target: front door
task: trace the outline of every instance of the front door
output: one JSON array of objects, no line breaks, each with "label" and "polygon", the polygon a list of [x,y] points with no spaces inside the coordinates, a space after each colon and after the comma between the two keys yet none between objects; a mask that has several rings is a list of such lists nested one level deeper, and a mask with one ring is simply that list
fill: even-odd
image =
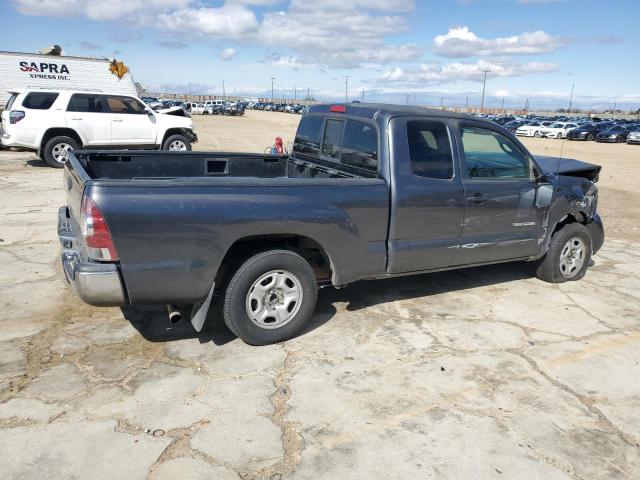
[{"label": "front door", "polygon": [[491,262],[535,255],[539,249],[538,239],[543,235],[544,210],[536,208],[536,184],[533,174],[533,164],[529,154],[510,138],[487,125],[463,121],[457,129],[465,203],[465,212],[461,238],[460,258],[464,264]]},{"label": "front door", "polygon": [[112,143],[116,145],[120,144],[125,145],[151,145],[155,143],[156,137],[156,119],[154,114],[149,114],[144,104],[132,97],[106,95],[106,102],[110,112],[112,139]]},{"label": "front door", "polygon": [[396,118],[391,121],[393,136],[391,143],[391,209],[389,231],[387,272],[392,273],[401,273],[445,268],[459,263],[458,250],[464,211],[464,199],[462,182],[454,161],[450,126],[441,118]]}]

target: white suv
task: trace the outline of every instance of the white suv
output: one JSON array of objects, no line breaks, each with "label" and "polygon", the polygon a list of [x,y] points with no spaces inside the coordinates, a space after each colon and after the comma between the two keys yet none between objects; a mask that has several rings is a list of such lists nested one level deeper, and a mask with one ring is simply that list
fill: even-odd
[{"label": "white suv", "polygon": [[192,121],[181,109],[166,113],[154,112],[137,98],[131,96],[98,92],[46,89],[22,89],[13,91],[2,115],[0,138],[3,146],[32,149],[52,167],[61,168],[66,160],[68,150],[81,148],[102,149],[125,148],[191,151],[191,144],[197,141]]}]

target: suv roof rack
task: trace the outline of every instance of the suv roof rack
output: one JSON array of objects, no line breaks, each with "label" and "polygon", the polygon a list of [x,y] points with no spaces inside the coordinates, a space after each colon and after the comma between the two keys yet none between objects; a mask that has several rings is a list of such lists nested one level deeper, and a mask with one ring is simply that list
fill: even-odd
[{"label": "suv roof rack", "polygon": [[77,91],[99,92],[103,92],[103,90],[95,88],[64,88],[52,87],[48,87],[33,85],[29,85],[24,89],[54,90]]}]

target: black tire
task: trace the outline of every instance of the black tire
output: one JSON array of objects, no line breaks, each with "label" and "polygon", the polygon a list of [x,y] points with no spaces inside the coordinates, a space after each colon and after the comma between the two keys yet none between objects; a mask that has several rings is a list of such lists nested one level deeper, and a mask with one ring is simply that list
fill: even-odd
[{"label": "black tire", "polygon": [[[536,276],[540,279],[550,283],[562,283],[568,281],[574,281],[582,279],[585,275],[590,263],[592,252],[592,240],[588,229],[583,225],[579,223],[570,223],[565,225],[555,233],[553,235],[549,249],[544,257],[538,261],[536,268]],[[584,249],[581,266],[574,270],[567,270],[563,273],[561,263],[561,258],[570,241],[571,243],[576,239],[581,239],[584,245]]]},{"label": "black tire", "polygon": [[536,138],[540,138],[541,137],[541,133],[539,131],[535,131],[534,135]]},{"label": "black tire", "polygon": [[78,149],[80,144],[74,139],[67,136],[57,136],[48,140],[44,147],[43,154],[44,159],[48,165],[54,168],[63,168],[66,160],[60,160],[60,155],[59,151],[63,145],[68,145],[70,150]]},{"label": "black tire", "polygon": [[190,140],[186,136],[179,134],[175,134],[169,136],[165,141],[162,146],[162,150],[170,150],[172,145],[178,142],[182,142],[186,149],[182,151],[191,151],[192,148]]},{"label": "black tire", "polygon": [[587,141],[593,141],[595,137],[594,136],[592,133],[589,133],[587,137]]},{"label": "black tire", "polygon": [[[223,308],[224,321],[230,330],[247,344],[254,345],[267,345],[283,341],[292,337],[302,328],[311,317],[315,308],[317,296],[317,284],[313,270],[307,261],[298,254],[288,250],[271,250],[254,255],[244,262],[235,272],[226,289]],[[263,276],[274,272],[282,272],[293,275],[298,282],[302,296],[298,306],[290,307],[295,309],[292,317],[280,326],[261,326],[249,316],[249,305],[253,305],[248,297],[255,283]],[[275,317],[268,317],[267,321],[276,321]]]}]

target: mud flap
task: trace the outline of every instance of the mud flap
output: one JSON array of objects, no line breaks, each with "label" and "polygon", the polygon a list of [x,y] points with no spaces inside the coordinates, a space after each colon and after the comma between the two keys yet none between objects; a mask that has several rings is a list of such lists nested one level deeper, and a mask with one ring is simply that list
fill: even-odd
[{"label": "mud flap", "polygon": [[194,328],[199,333],[202,329],[208,313],[214,290],[215,284],[214,281],[211,288],[206,298],[202,301],[194,305],[192,311],[191,318],[191,322]]}]

